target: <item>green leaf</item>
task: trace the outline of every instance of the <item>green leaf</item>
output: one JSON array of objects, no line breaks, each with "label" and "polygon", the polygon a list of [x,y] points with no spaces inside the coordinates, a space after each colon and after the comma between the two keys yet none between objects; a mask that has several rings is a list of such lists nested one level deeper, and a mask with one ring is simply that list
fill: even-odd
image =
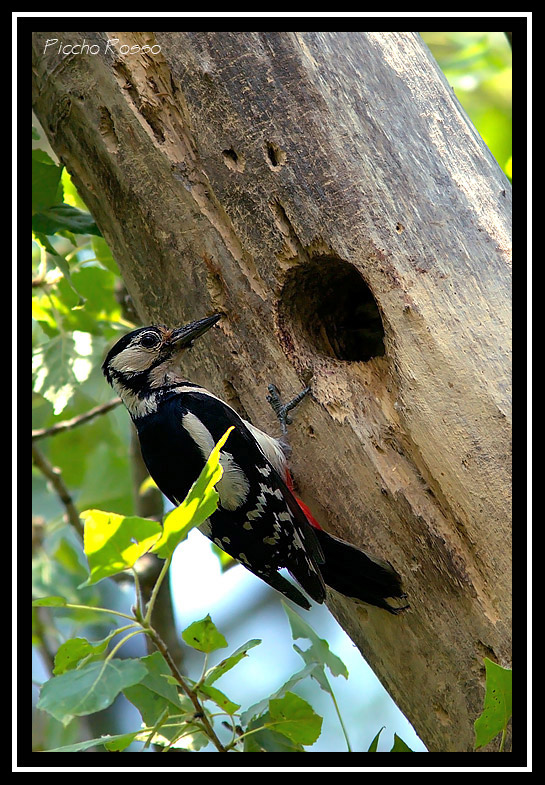
[{"label": "green leaf", "polygon": [[57,607],[66,606],[67,602],[64,597],[56,596],[49,596],[36,599],[32,601],[32,607]]},{"label": "green leaf", "polygon": [[102,265],[116,276],[119,277],[120,273],[119,269],[113,257],[110,249],[103,237],[93,236],[91,241],[94,252],[97,259]]},{"label": "green leaf", "polygon": [[292,690],[297,684],[309,675],[314,675],[315,671],[320,669],[316,663],[309,663],[300,671],[294,674],[277,690],[268,697],[256,703],[243,712],[241,716],[241,722],[243,725],[248,723],[251,718],[261,716],[268,708],[270,698],[276,699],[284,697],[287,692]]},{"label": "green leaf", "polygon": [[483,711],[480,717],[474,722],[475,734],[475,749],[485,746],[496,737],[499,733],[504,731],[512,714],[512,670],[504,668],[487,658],[484,658],[486,673],[486,691]]},{"label": "green leaf", "polygon": [[262,642],[260,639],[252,639],[241,646],[231,655],[209,670],[206,675],[204,682],[206,685],[210,685],[231,669],[243,658],[247,656],[247,651],[252,648],[258,645]]},{"label": "green leaf", "polygon": [[368,749],[368,752],[376,752],[378,747],[379,738],[385,726],[382,726],[374,738],[370,745]]},{"label": "green leaf", "polygon": [[82,752],[96,746],[105,746],[108,751],[122,751],[134,741],[139,732],[114,735],[106,735],[101,737],[56,748],[43,751],[47,752]]},{"label": "green leaf", "polygon": [[394,732],[394,743],[392,748],[389,752],[413,752],[404,741],[398,736]]},{"label": "green leaf", "polygon": [[[147,674],[139,683],[129,686],[123,690],[124,695],[139,711],[145,724],[149,728],[161,729],[161,734],[167,743],[173,740],[187,724],[187,717],[192,718],[194,710],[188,699],[179,695],[177,688],[170,680],[170,670],[163,656],[158,651],[140,660],[147,668]],[[149,730],[145,740],[148,741],[150,734]]]},{"label": "green leaf", "polygon": [[37,243],[43,246],[44,249],[50,254],[60,259],[60,255],[51,243],[46,235],[39,232],[34,232],[33,236]]},{"label": "green leaf", "polygon": [[84,560],[81,551],[80,542],[75,547],[74,543],[68,540],[69,534],[66,537],[62,536],[54,548],[53,555],[56,562],[64,567],[66,571],[73,575],[82,577],[86,575],[87,571],[83,563]]},{"label": "green leaf", "polygon": [[81,513],[81,517],[84,521],[84,551],[88,559],[90,572],[89,578],[80,586],[88,586],[131,567],[144,554],[148,552],[161,535],[161,526],[157,522],[135,516],[126,516],[99,510],[87,510]]},{"label": "green leaf", "polygon": [[162,536],[152,549],[159,556],[166,559],[172,554],[179,543],[186,538],[191,529],[200,525],[216,510],[219,496],[214,487],[222,477],[223,469],[219,463],[220,451],[234,426],[231,426],[218,442],[212,451],[202,471],[182,503],[168,514],[164,520]]},{"label": "green leaf", "polygon": [[63,196],[63,191],[61,181],[61,176],[63,167],[56,164],[45,151],[38,149],[32,151],[32,214],[46,210],[54,204],[62,202]]},{"label": "green leaf", "polygon": [[320,638],[308,624],[294,611],[290,607],[283,603],[283,606],[291,626],[293,639],[304,638],[310,640],[312,645],[305,651],[294,645],[294,648],[307,664],[311,662],[315,662],[323,666],[327,666],[334,676],[342,675],[346,680],[348,677],[348,671],[342,660],[330,651],[329,646],[326,640]]},{"label": "green leaf", "polygon": [[183,640],[190,646],[204,653],[209,653],[223,647],[227,647],[227,642],[223,635],[218,631],[209,614],[206,617],[189,625],[182,633]]},{"label": "green leaf", "polygon": [[151,734],[149,730],[143,731],[137,734],[136,740],[159,746],[188,751],[198,751],[209,744],[209,739],[205,733],[195,724],[184,722],[176,726],[168,729],[168,735],[165,735],[165,728],[161,728],[161,732]]},{"label": "green leaf", "polygon": [[162,746],[167,746],[174,742],[173,746],[185,749],[197,750],[207,745],[209,740],[193,721],[194,707],[190,700],[178,692],[178,687],[164,658],[158,651],[142,658],[141,662],[146,666],[147,674],[140,682],[123,690],[124,695],[139,711],[148,730],[138,733],[137,740]]},{"label": "green leaf", "polygon": [[[77,305],[73,307],[77,308],[81,307],[85,302],[85,298],[80,294],[74,286],[71,277],[70,267],[64,256],[55,252],[56,256],[55,263],[56,261],[57,266],[64,276],[66,281],[78,299]],[[36,235],[35,236],[45,237],[45,235]]]},{"label": "green leaf", "polygon": [[69,670],[74,669],[81,660],[87,657],[102,654],[106,649],[108,644],[109,638],[103,640],[93,644],[84,638],[73,638],[66,641],[60,645],[55,656],[55,663],[53,671],[53,675],[59,675]]},{"label": "green leaf", "polygon": [[137,739],[138,732],[131,732],[133,733],[122,734],[110,737],[110,739],[105,738],[104,745],[109,752],[120,752],[125,750],[131,743]]},{"label": "green leaf", "polygon": [[232,716],[240,709],[240,705],[233,702],[223,693],[218,689],[207,684],[205,682],[199,686],[198,691],[208,699],[212,700],[221,710]]},{"label": "green leaf", "polygon": [[[68,550],[59,546],[59,541],[66,535],[75,539],[74,533],[68,526],[60,528],[56,526],[56,531],[46,535],[42,548],[37,549],[32,561],[32,571],[33,597],[38,598],[33,605],[44,605],[50,607],[53,612],[52,619],[56,625],[57,620],[65,619],[70,624],[97,623],[106,622],[105,615],[100,614],[91,607],[102,604],[96,586],[80,591],[76,588],[87,575],[87,568],[81,564],[67,566],[67,562],[56,558],[58,552],[64,555]],[[67,604],[86,605],[88,609],[67,609]],[[84,557],[81,552],[82,562]]]},{"label": "green leaf", "polygon": [[326,675],[326,665],[334,676],[341,675],[348,679],[348,670],[342,661],[330,651],[327,641],[318,637],[314,631],[301,617],[285,604],[283,604],[291,626],[293,639],[305,638],[311,641],[310,647],[304,651],[296,644],[293,645],[294,650],[300,655],[307,667],[301,674],[294,674],[293,681],[308,669],[310,676],[317,681],[321,689],[331,696],[337,714],[345,737],[348,749],[350,751],[350,743],[345,726],[336,701],[333,690]]},{"label": "green leaf", "polygon": [[323,719],[315,713],[311,706],[303,699],[294,693],[289,692],[282,698],[269,700],[269,712],[275,730],[281,733],[297,744],[312,745],[319,738]]},{"label": "green leaf", "polygon": [[102,235],[90,213],[84,211],[65,203],[54,204],[43,210],[34,214],[32,220],[32,230],[37,233],[41,233],[47,235],[52,235],[58,232],[68,231],[74,234],[84,234],[100,236]]},{"label": "green leaf", "polygon": [[[97,263],[87,263],[82,267],[69,266],[60,255],[54,259],[63,276],[47,287],[47,292],[40,288],[33,289],[33,315],[48,336],[52,337],[60,331],[65,334],[59,348],[65,367],[64,376],[71,371],[71,365],[66,361],[71,359],[71,352],[67,352],[66,341],[69,349],[72,343],[70,334],[74,331],[87,332],[94,336],[106,335],[109,339],[115,334],[112,328],[112,322],[117,323],[122,321],[120,305],[115,296],[116,276]],[[43,343],[44,351],[48,351],[47,345]]]},{"label": "green leaf", "polygon": [[[141,658],[141,662],[146,666],[147,672],[144,678],[136,685],[140,688],[145,688],[151,695],[159,697],[172,704],[171,710],[177,712],[181,711],[180,697],[176,685],[170,682],[171,671],[166,661],[160,652],[155,652],[150,655]],[[151,704],[145,707],[140,704],[135,704],[139,710],[143,709],[146,714],[143,718],[148,725],[153,725],[157,720],[159,715],[156,711],[156,706],[151,710]],[[124,691],[127,697],[130,690],[136,689],[131,687]]]},{"label": "green leaf", "polygon": [[286,736],[275,730],[275,728],[265,727],[272,722],[269,712],[258,718],[254,718],[248,725],[246,729],[247,733],[244,737],[244,752],[305,752],[303,746],[292,741]]},{"label": "green leaf", "polygon": [[119,693],[125,688],[142,680],[147,672],[146,667],[137,659],[112,659],[104,662],[94,662],[79,669],[73,670],[51,678],[42,686],[37,707],[47,712],[65,725],[69,723],[75,716],[81,716],[95,713],[104,709],[111,705]]},{"label": "green leaf", "polygon": [[[322,690],[333,696],[333,691],[326,674],[324,665],[320,661],[316,659],[316,653],[311,647],[305,651],[301,650],[295,643],[292,648],[299,654],[306,663],[306,668],[300,673],[302,674],[308,671],[308,674],[317,681]],[[296,674],[292,678],[298,675]]]}]

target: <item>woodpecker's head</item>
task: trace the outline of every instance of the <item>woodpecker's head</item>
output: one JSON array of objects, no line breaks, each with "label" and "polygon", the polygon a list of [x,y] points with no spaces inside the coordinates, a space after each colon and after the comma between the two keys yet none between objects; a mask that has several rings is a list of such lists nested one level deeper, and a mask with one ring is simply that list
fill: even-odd
[{"label": "woodpecker's head", "polygon": [[140,328],[123,336],[108,353],[102,367],[103,372],[108,382],[120,396],[132,415],[139,416],[149,412],[155,405],[157,391],[183,378],[180,374],[180,362],[182,353],[192,346],[194,340],[204,334],[222,317],[219,313],[172,330],[160,324]]}]

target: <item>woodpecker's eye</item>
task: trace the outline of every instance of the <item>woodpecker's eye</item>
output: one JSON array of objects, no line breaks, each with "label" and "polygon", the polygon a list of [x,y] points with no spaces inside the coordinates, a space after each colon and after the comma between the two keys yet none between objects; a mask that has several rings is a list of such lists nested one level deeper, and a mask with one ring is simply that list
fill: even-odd
[{"label": "woodpecker's eye", "polygon": [[160,338],[158,337],[156,333],[149,332],[143,334],[140,340],[141,346],[148,349],[154,348],[160,342]]}]

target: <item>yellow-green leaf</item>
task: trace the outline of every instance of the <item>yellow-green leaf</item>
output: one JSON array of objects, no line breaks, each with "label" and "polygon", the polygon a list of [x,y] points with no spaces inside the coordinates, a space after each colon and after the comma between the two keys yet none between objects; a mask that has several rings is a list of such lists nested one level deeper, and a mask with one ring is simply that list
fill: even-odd
[{"label": "yellow-green leaf", "polygon": [[500,732],[505,731],[512,714],[512,671],[497,664],[485,657],[484,661],[486,670],[486,691],[483,711],[479,718],[474,722],[475,736],[475,748],[477,749],[484,746],[494,739]]},{"label": "yellow-green leaf", "polygon": [[90,585],[120,572],[133,566],[137,559],[151,549],[161,535],[161,526],[157,522],[135,516],[125,516],[92,508],[81,513],[81,517],[84,521],[84,550],[88,560],[90,576],[82,586]]},{"label": "yellow-green leaf", "polygon": [[191,529],[200,525],[216,510],[219,496],[214,486],[218,483],[222,476],[223,470],[219,462],[220,452],[234,426],[231,426],[218,442],[212,451],[201,473],[191,488],[183,502],[166,516],[163,525],[163,532],[161,538],[153,547],[153,551],[162,558],[168,558],[174,551],[177,546],[188,534]]}]

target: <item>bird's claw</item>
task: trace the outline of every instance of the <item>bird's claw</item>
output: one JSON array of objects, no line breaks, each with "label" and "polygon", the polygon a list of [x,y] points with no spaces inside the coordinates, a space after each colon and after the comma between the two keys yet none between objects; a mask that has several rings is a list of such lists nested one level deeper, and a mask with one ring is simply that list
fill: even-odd
[{"label": "bird's claw", "polygon": [[267,401],[269,402],[279,421],[282,429],[283,434],[287,434],[287,426],[293,423],[292,419],[288,413],[297,406],[300,402],[310,391],[310,387],[307,387],[292,399],[283,405],[278,388],[273,384],[268,384],[268,390]]}]

